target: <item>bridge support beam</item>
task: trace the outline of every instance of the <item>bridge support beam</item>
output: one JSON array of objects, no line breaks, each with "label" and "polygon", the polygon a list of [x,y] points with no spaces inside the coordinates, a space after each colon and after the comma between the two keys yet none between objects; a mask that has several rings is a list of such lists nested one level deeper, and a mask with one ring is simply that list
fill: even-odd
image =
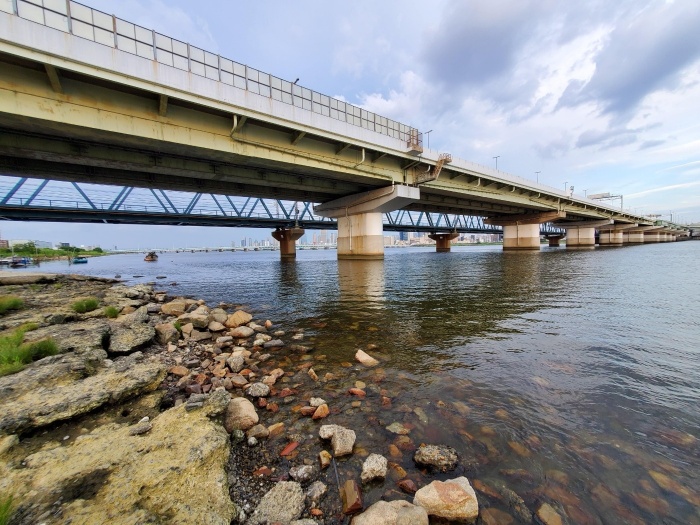
[{"label": "bridge support beam", "polygon": [[652,231],[650,232],[645,232],[644,235],[644,242],[647,243],[656,243],[660,242],[660,233],[656,231]]},{"label": "bridge support beam", "polygon": [[602,246],[619,246],[623,245],[623,231],[607,230],[601,230],[599,233],[599,244]]},{"label": "bridge support beam", "polygon": [[541,224],[566,217],[566,212],[556,211],[551,212],[546,212],[513,216],[493,217],[486,219],[484,223],[503,227],[503,250],[540,250],[540,224]]},{"label": "bridge support beam", "polygon": [[451,252],[451,241],[457,238],[459,235],[456,231],[451,233],[435,233],[429,234],[429,238],[436,241],[436,252]]},{"label": "bridge support beam", "polygon": [[338,224],[337,255],[338,259],[384,259],[383,214],[400,209],[409,204],[420,199],[420,190],[414,187],[398,185],[393,185],[388,187],[375,189],[359,194],[347,196],[321,204],[314,208],[315,213],[325,217],[337,218]]},{"label": "bridge support beam", "polygon": [[633,230],[635,231],[623,232],[623,240],[624,244],[639,244],[644,243],[644,231],[639,231]]},{"label": "bridge support beam", "polygon": [[564,223],[558,223],[556,224],[566,230],[566,245],[567,249],[591,249],[595,247],[595,228],[612,224],[610,219],[605,220],[591,221],[583,221]]},{"label": "bridge support beam", "polygon": [[280,251],[282,259],[292,259],[296,258],[296,241],[304,235],[305,231],[301,228],[293,227],[295,228],[279,228],[272,232],[272,237],[280,243]]}]

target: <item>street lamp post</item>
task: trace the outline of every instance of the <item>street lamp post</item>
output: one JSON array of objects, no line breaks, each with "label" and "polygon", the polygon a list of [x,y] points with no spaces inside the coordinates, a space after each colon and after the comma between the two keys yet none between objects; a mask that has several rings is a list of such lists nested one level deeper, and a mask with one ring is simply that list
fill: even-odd
[{"label": "street lamp post", "polygon": [[564,183],[564,191],[566,194],[567,189],[568,181]]},{"label": "street lamp post", "polygon": [[430,149],[429,142],[430,133],[433,131],[432,129],[424,133],[424,135],[426,135],[427,150],[428,149]]},{"label": "street lamp post", "polygon": [[542,171],[537,171],[535,172],[536,176],[536,180],[538,184],[539,182],[539,175],[541,172]]},{"label": "street lamp post", "polygon": [[493,159],[495,159],[495,168],[497,172],[498,170],[498,159],[500,156],[499,154],[498,156],[494,156]]}]

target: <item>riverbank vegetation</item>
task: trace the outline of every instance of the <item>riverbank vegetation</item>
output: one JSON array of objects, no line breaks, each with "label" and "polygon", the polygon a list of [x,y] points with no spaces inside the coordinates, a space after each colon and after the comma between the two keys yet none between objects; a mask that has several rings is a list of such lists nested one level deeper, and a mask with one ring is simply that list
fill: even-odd
[{"label": "riverbank vegetation", "polygon": [[18,328],[9,335],[0,336],[0,377],[18,372],[23,369],[26,364],[50,355],[55,355],[58,351],[56,343],[51,339],[46,339],[30,343],[22,343],[25,333],[37,328],[36,324],[29,323]]},{"label": "riverbank vegetation", "polygon": [[15,296],[8,296],[0,296],[0,315],[2,315],[9,311],[21,309],[24,305],[24,301],[20,298]]},{"label": "riverbank vegetation", "polygon": [[13,248],[0,248],[0,258],[15,256],[23,256],[37,258],[45,260],[58,259],[63,257],[84,256],[99,256],[107,254],[102,248],[98,247],[88,250],[82,248],[70,246],[66,248],[59,249],[45,248],[38,248],[33,242],[28,243],[15,245]]}]

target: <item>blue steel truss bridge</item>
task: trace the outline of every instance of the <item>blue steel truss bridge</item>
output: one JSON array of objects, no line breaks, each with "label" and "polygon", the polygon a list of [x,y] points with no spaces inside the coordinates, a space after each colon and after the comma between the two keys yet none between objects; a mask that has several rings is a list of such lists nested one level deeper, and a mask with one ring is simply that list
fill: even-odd
[{"label": "blue steel truss bridge", "polygon": [[[298,226],[305,229],[328,230],[337,229],[337,220],[314,214],[314,203],[307,202],[155,189],[136,188],[132,186],[117,186],[10,177],[0,177],[0,219],[12,221],[41,221],[97,223],[237,227],[265,228],[270,229]],[[502,234],[502,227],[483,223],[485,218],[478,216],[410,210],[398,210],[383,214],[383,226],[386,231],[404,231],[434,233],[444,232]],[[541,234],[561,234],[563,230],[549,223],[541,224]]]}]

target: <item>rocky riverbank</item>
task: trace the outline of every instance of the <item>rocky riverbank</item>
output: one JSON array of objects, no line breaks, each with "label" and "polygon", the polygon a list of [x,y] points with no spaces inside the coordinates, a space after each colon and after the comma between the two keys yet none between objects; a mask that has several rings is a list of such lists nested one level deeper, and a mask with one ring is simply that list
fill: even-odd
[{"label": "rocky riverbank", "polygon": [[[428,424],[423,409],[401,406],[397,393],[381,387],[386,375],[380,348],[352,349],[355,361],[332,370],[301,329],[274,326],[273,320],[259,319],[236,304],[207,305],[201,300],[169,296],[148,285],[128,286],[112,281],[70,275],[0,276],[0,294],[21,297],[26,308],[0,316],[0,328],[5,334],[28,322],[38,326],[25,334],[25,342],[53,338],[60,352],[30,364],[20,372],[0,378],[0,497],[11,494],[16,508],[11,523],[82,524],[101,523],[314,524],[327,523],[379,524],[456,522],[494,524],[538,522],[547,525],[563,523],[564,503],[540,501],[533,508],[509,488],[473,479],[470,461],[441,443],[413,443],[410,434],[415,425]],[[75,299],[97,297],[99,308],[79,315],[70,308]],[[389,409],[415,417],[416,424],[397,420],[385,425],[376,415]],[[366,426],[347,429],[343,415],[365,413]],[[377,428],[393,438],[381,451],[372,449]],[[466,407],[439,407],[448,417]],[[104,315],[108,305],[120,312],[113,320]],[[401,462],[407,455],[413,462],[409,473]],[[489,506],[498,501],[508,512]]]}]

